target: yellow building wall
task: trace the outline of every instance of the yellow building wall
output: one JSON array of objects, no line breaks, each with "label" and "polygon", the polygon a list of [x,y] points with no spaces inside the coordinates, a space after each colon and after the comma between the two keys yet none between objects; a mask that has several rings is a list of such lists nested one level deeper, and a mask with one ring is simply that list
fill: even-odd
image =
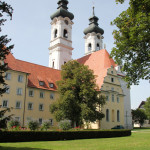
[{"label": "yellow building wall", "polygon": [[[51,118],[53,121],[53,125],[56,126],[57,124],[53,116],[50,112],[49,106],[58,98],[58,94],[57,91],[52,91],[39,89],[35,88],[31,88],[27,86],[27,78],[28,74],[11,70],[10,70],[6,72],[11,74],[11,78],[10,80],[6,80],[7,85],[8,83],[9,91],[11,91],[7,94],[6,92],[1,98],[0,96],[0,105],[3,105],[3,101],[6,100],[8,101],[8,108],[12,107],[14,108],[10,111],[12,112],[7,112],[6,115],[7,116],[11,114],[14,114],[13,117],[15,119],[19,117],[19,120],[21,124],[21,126],[27,126],[28,122],[31,120],[35,120],[39,121],[40,117],[42,120],[42,122],[47,121],[49,121]],[[19,109],[16,108],[16,103],[17,101],[21,102],[21,108]],[[17,95],[17,89],[20,88],[22,89],[22,93],[21,95]],[[29,103],[33,103],[33,109],[31,110],[28,109],[28,105]],[[23,80],[22,82],[18,82],[18,77],[19,75],[23,76]],[[34,92],[34,93],[33,97],[29,96],[29,90],[33,90]],[[39,108],[39,104],[43,104],[43,111],[40,111]],[[42,98],[40,98],[40,92],[44,92],[44,97]],[[52,99],[51,100],[50,95],[52,92],[54,95],[54,99]],[[4,109],[5,108],[1,107],[0,110]]]},{"label": "yellow building wall", "polygon": [[[102,111],[105,115],[105,116],[100,122],[100,128],[102,129],[110,129],[115,126],[118,125],[124,125],[124,97],[122,89],[118,78],[117,73],[113,67],[107,70],[107,75],[104,79],[104,82],[101,88],[101,93],[107,97],[108,95],[108,100],[106,100],[106,104],[103,106]],[[90,127],[96,129],[98,129],[99,127],[99,121],[90,124]],[[107,108],[109,111],[109,121],[106,120],[106,112]],[[117,110],[118,110],[120,115],[119,120],[118,122],[117,119]],[[112,101],[112,95],[114,95],[114,101]],[[117,97],[119,97],[119,101],[117,101]],[[112,81],[113,79],[113,83]]]},{"label": "yellow building wall", "polygon": [[[6,72],[9,73],[10,73],[10,78],[11,76],[10,80],[6,80],[6,82],[9,88],[9,92],[8,94],[6,93],[2,95],[4,96],[0,97],[0,105],[3,105],[3,101],[6,100],[8,101],[8,108],[12,107],[14,108],[10,111],[12,112],[7,112],[6,115],[14,114],[13,117],[13,118],[18,117],[20,118],[20,122],[22,125],[23,121],[23,112],[25,96],[26,84],[27,79],[27,75],[26,73],[18,72],[10,70]],[[17,101],[21,102],[21,108],[16,108],[16,103]],[[17,89],[20,88],[22,89],[22,93],[21,95],[17,95]],[[18,77],[20,74],[23,78],[22,82],[18,82]],[[4,109],[3,107],[1,108],[0,109]]]}]

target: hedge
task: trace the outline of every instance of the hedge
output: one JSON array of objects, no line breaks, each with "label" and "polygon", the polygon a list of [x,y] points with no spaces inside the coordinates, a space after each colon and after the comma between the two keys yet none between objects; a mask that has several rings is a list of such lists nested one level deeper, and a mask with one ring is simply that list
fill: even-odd
[{"label": "hedge", "polygon": [[22,142],[39,141],[50,141],[67,140],[84,139],[102,138],[120,137],[126,136],[130,136],[131,134],[131,130],[117,130],[99,131],[101,130],[93,131],[84,131],[84,130],[82,131],[48,131],[42,132],[44,131],[4,131],[0,132],[0,142]]}]

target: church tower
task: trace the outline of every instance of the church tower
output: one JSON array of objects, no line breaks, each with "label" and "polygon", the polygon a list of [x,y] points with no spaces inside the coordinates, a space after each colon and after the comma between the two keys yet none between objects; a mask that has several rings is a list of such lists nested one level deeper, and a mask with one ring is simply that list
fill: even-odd
[{"label": "church tower", "polygon": [[102,29],[98,26],[98,22],[99,18],[95,16],[94,7],[93,8],[93,13],[92,17],[89,18],[89,27],[84,30],[85,38],[84,36],[85,42],[85,55],[87,55],[93,52],[103,49],[103,38],[104,30]]},{"label": "church tower", "polygon": [[51,24],[51,38],[49,52],[49,67],[61,70],[61,66],[67,62],[72,59],[72,49],[73,51],[72,44],[72,27],[73,23],[72,20],[74,19],[74,15],[70,12],[69,13],[67,5],[69,4],[68,0],[59,0],[57,4],[58,4],[58,7],[56,12],[52,15],[51,16],[52,21]]}]

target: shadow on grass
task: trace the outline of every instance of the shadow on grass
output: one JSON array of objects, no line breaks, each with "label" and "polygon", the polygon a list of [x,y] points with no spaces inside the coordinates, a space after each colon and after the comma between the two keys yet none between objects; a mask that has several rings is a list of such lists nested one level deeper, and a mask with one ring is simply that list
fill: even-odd
[{"label": "shadow on grass", "polygon": [[0,150],[53,150],[51,149],[45,149],[39,148],[35,148],[21,147],[12,147],[0,146]]}]

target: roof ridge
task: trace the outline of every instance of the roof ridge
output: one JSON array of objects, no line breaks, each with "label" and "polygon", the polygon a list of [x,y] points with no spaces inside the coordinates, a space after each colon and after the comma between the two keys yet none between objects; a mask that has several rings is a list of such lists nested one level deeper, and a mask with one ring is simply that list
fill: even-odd
[{"label": "roof ridge", "polygon": [[27,63],[34,65],[40,66],[43,67],[50,69],[57,70],[55,71],[60,71],[60,70],[46,66],[34,63],[22,60],[18,59],[15,60],[18,61],[19,61]]}]

